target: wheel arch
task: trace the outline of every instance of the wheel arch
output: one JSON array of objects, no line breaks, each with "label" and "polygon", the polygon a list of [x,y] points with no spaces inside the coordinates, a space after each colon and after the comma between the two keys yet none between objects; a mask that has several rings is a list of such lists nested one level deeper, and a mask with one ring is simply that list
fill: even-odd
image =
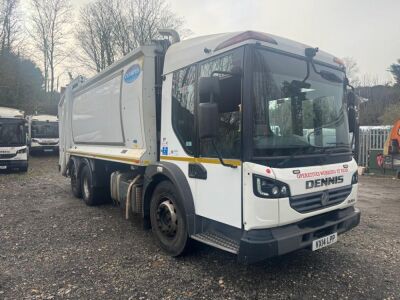
[{"label": "wheel arch", "polygon": [[71,167],[73,163],[74,164],[76,172],[77,172],[77,178],[79,178],[81,174],[82,168],[86,165],[88,165],[90,169],[91,172],[93,172],[94,163],[89,159],[87,158],[79,157],[75,156],[71,156],[67,165],[68,175]]},{"label": "wheel arch", "polygon": [[147,222],[149,219],[150,203],[154,190],[159,183],[165,180],[169,180],[175,187],[183,203],[182,204],[184,208],[187,224],[188,231],[189,235],[193,234],[195,230],[195,209],[193,197],[191,189],[186,177],[180,168],[175,165],[175,164],[167,162],[158,162],[158,163],[147,166],[144,177],[143,196],[143,217]]}]

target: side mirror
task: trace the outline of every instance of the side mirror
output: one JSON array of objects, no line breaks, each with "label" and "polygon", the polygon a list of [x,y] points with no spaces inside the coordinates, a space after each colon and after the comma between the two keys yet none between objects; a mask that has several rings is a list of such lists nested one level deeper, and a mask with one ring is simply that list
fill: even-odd
[{"label": "side mirror", "polygon": [[219,127],[218,118],[218,103],[200,103],[198,111],[199,121],[199,135],[200,139],[216,138],[218,134],[218,125]]},{"label": "side mirror", "polygon": [[199,126],[199,135],[200,139],[216,138],[218,134],[218,125],[219,127],[218,118],[218,105],[216,101],[220,94],[220,83],[218,77],[201,77],[199,80],[199,104],[198,108]]},{"label": "side mirror", "polygon": [[356,129],[357,118],[356,109],[356,96],[354,92],[352,91],[348,91],[346,97],[347,106],[348,110],[349,132],[350,132],[354,133]]},{"label": "side mirror", "polygon": [[215,102],[215,99],[219,97],[220,93],[220,85],[219,78],[217,77],[201,77],[199,80],[199,97],[200,103],[211,102],[209,103]]},{"label": "side mirror", "polygon": [[355,107],[356,105],[356,96],[354,92],[349,90],[347,93],[346,102],[347,102],[347,106],[350,107]]},{"label": "side mirror", "polygon": [[349,128],[349,132],[354,133],[356,128],[356,113],[354,108],[353,107],[349,107],[351,108],[348,108],[348,114]]}]

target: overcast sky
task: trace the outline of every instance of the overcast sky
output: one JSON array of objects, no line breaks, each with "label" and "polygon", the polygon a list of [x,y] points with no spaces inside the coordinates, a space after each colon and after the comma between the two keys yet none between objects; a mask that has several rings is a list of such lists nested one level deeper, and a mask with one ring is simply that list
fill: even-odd
[{"label": "overcast sky", "polygon": [[[381,83],[392,79],[387,70],[390,64],[400,59],[400,0],[239,0],[169,0],[172,10],[180,16],[185,18],[187,28],[191,30],[195,36],[214,33],[245,30],[256,30],[278,35],[320,48],[338,57],[353,57],[359,65],[360,73],[379,77]],[[72,0],[75,6],[79,6],[90,1],[88,0]]]}]

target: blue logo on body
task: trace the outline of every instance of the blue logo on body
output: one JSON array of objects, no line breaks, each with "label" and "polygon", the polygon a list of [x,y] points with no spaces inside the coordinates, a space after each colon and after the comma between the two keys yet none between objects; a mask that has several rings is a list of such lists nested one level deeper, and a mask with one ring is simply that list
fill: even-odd
[{"label": "blue logo on body", "polygon": [[166,155],[164,156],[168,155],[168,147],[162,147],[161,151],[162,155]]},{"label": "blue logo on body", "polygon": [[127,83],[131,83],[135,81],[139,76],[141,71],[140,66],[137,64],[135,64],[129,68],[126,72],[124,76],[124,81]]}]

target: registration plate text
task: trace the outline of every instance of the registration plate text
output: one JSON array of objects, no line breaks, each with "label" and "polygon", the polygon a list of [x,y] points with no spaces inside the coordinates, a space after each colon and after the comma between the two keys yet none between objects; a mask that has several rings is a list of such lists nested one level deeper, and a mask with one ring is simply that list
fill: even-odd
[{"label": "registration plate text", "polygon": [[332,244],[337,242],[337,233],[334,233],[327,236],[314,240],[312,244],[312,250],[314,251],[328,246]]}]

